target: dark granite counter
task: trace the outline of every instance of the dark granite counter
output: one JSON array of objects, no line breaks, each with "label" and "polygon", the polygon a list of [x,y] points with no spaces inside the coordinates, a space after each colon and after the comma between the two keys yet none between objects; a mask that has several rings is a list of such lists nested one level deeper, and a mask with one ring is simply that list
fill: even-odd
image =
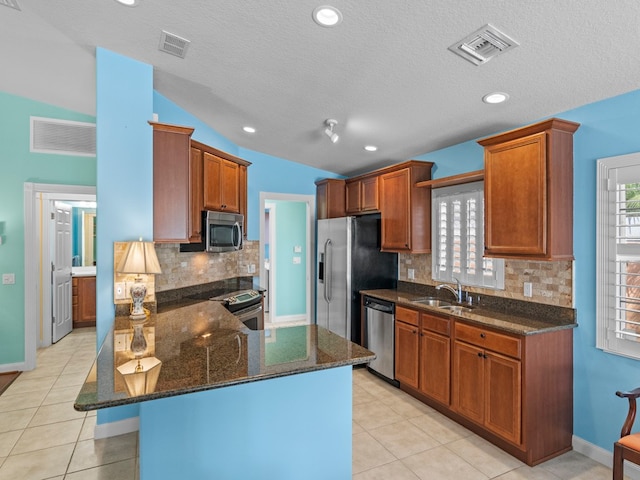
[{"label": "dark granite counter", "polygon": [[366,349],[315,325],[288,327],[259,331],[250,330],[216,301],[194,301],[194,303],[152,314],[142,326],[147,345],[142,361],[143,366],[147,363],[159,369],[156,385],[151,385],[149,372],[146,374],[147,388],[140,393],[132,393],[130,388],[133,372],[125,379],[126,366],[137,365],[130,347],[134,326],[127,316],[117,317],[79,394],[74,406],[77,410],[84,411],[135,403],[302,373],[366,363],[376,356]]},{"label": "dark granite counter", "polygon": [[577,327],[576,319],[565,308],[541,306],[538,311],[534,305],[529,312],[521,309],[514,314],[504,310],[492,309],[481,305],[470,310],[456,313],[414,302],[429,295],[423,293],[392,289],[362,290],[361,295],[366,295],[393,302],[398,305],[460,319],[477,324],[495,328],[519,335],[530,335]]}]

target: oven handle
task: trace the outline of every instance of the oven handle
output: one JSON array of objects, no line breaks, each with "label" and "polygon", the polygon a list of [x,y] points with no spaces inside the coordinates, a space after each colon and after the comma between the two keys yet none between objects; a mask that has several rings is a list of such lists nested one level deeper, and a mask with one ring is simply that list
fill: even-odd
[{"label": "oven handle", "polygon": [[263,309],[261,302],[260,304],[253,305],[237,311],[231,313],[236,316],[239,317],[249,316],[259,312]]},{"label": "oven handle", "polygon": [[242,231],[239,222],[235,222],[234,226],[233,227],[237,232],[238,243],[234,243],[233,248],[234,246],[235,250],[240,250],[242,247]]}]

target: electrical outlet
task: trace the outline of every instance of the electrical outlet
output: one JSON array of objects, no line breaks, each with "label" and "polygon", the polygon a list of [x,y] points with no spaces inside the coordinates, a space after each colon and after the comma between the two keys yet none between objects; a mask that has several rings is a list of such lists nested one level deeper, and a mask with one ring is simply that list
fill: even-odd
[{"label": "electrical outlet", "polygon": [[118,282],[114,284],[114,298],[117,300],[121,300],[126,299],[125,283],[123,282]]},{"label": "electrical outlet", "polygon": [[249,265],[248,266],[248,273],[255,273],[256,270],[255,265],[256,264],[251,264]]},{"label": "electrical outlet", "polygon": [[293,264],[301,264],[301,257],[297,256],[294,256],[293,259]]},{"label": "electrical outlet", "polygon": [[530,282],[524,282],[523,295],[526,297],[532,297],[532,283]]},{"label": "electrical outlet", "polygon": [[6,285],[11,285],[15,284],[15,274],[13,273],[7,273],[2,275],[2,283]]},{"label": "electrical outlet", "polygon": [[408,279],[415,279],[415,270],[410,268],[407,272]]}]

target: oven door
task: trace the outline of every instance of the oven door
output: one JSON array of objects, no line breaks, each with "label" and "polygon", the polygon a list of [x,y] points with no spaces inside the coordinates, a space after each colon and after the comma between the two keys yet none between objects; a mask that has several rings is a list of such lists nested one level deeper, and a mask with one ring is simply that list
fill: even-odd
[{"label": "oven door", "polygon": [[259,303],[234,312],[232,313],[241,320],[249,329],[254,330],[264,330],[264,322],[263,307],[262,303]]}]

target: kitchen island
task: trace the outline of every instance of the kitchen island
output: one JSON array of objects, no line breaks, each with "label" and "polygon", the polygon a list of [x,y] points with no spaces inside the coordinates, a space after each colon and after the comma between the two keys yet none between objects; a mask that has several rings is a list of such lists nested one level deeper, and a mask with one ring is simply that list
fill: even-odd
[{"label": "kitchen island", "polygon": [[[74,408],[84,411],[135,403],[140,405],[140,480],[177,478],[264,479],[351,479],[352,366],[371,361],[375,356],[371,352],[320,327],[309,325],[257,331],[250,330],[217,302],[204,301],[150,316],[144,324],[132,324],[128,317],[117,317],[77,398]],[[139,340],[141,331],[147,344],[139,361],[142,371],[136,371],[138,360],[131,351],[132,339]]]}]

